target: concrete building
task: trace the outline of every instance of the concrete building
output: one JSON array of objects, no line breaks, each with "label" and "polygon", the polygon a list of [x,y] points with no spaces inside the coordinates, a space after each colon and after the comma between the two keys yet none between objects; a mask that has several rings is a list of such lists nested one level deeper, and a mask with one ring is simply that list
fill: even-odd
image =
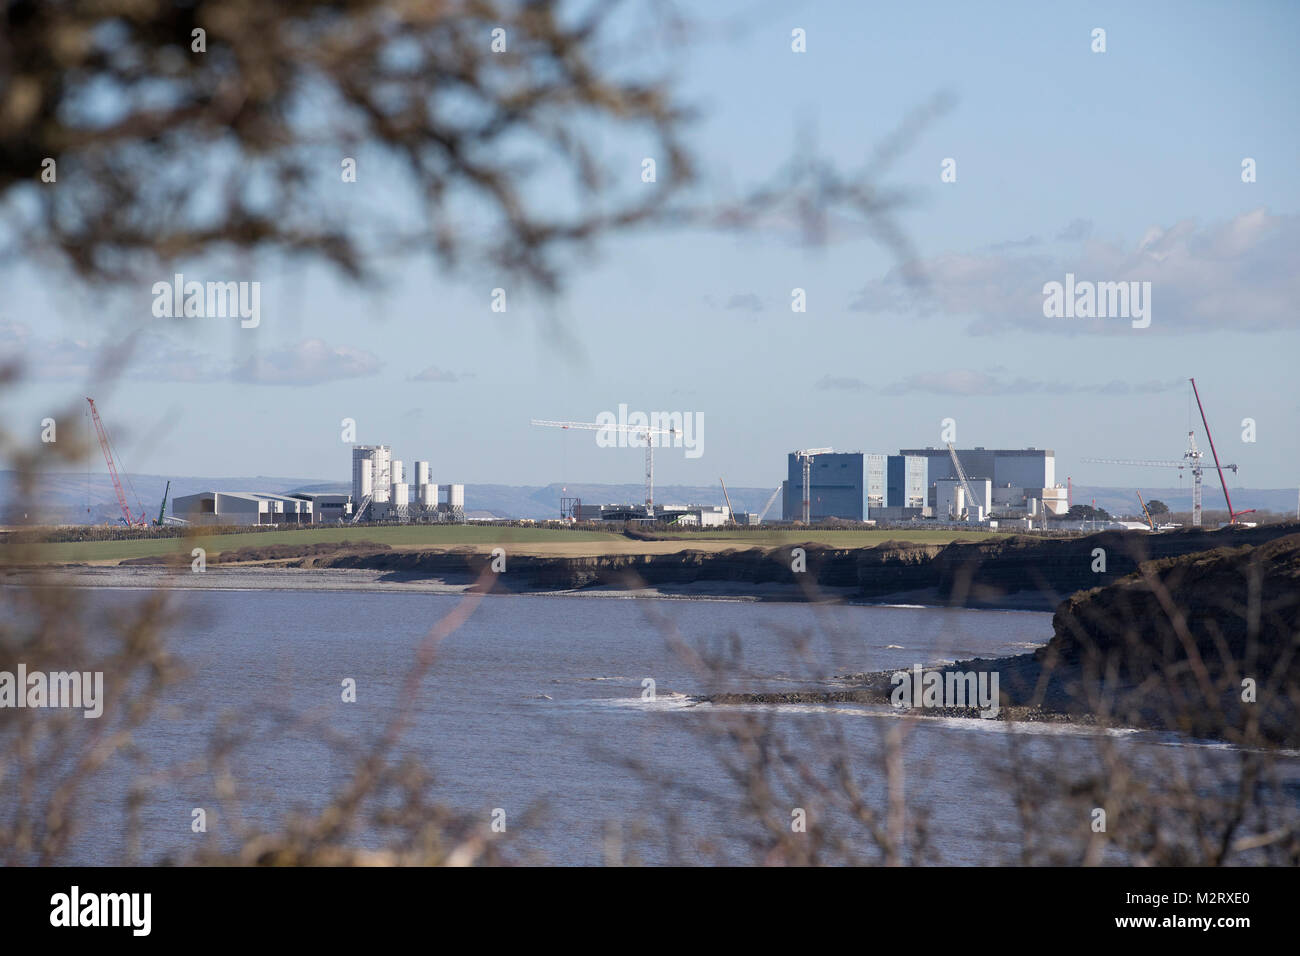
[{"label": "concrete building", "polygon": [[887,457],[881,454],[868,454],[864,455],[866,489],[866,512],[869,517],[872,510],[885,507],[887,494],[886,465]]},{"label": "concrete building", "polygon": [[266,525],[309,524],[313,522],[313,502],[305,498],[278,494],[251,492],[226,492],[206,491],[191,495],[175,497],[172,502],[172,515],[195,525]]},{"label": "concrete building", "polygon": [[[911,509],[924,508],[927,503],[927,491],[929,483],[928,460],[923,457],[911,455],[892,455],[887,458],[886,474],[887,473],[886,507]],[[875,516],[873,511],[870,516]]]},{"label": "concrete building", "polygon": [[982,521],[988,517],[990,504],[992,497],[992,485],[988,479],[970,479],[971,488],[978,500],[978,504],[967,500],[961,481],[956,478],[936,480],[933,487],[935,495],[934,516],[939,521],[959,520]]},{"label": "concrete building", "polygon": [[[849,453],[830,453],[814,458],[811,465],[810,482],[810,520],[815,521],[833,518],[858,521],[864,520],[866,499],[864,454],[859,452]],[[785,520],[802,520],[803,462],[792,452],[788,457],[788,477],[783,486],[783,515]],[[881,496],[884,492],[883,469],[882,462]]]},{"label": "concrete building", "polygon": [[[1047,449],[987,449],[981,446],[968,449],[955,449],[968,478],[989,478],[995,485],[1025,487],[1051,487],[1055,486],[1054,451]],[[929,482],[957,477],[947,447],[937,448],[931,446],[921,449],[901,449],[899,455],[926,458]]]},{"label": "concrete building", "polygon": [[295,493],[290,496],[309,502],[311,506],[313,523],[337,523],[349,520],[352,515],[352,499],[350,495],[344,494],[318,493]]},{"label": "concrete building", "polygon": [[[976,478],[989,480],[1006,503],[1019,502],[1019,507],[1011,510],[1028,510],[1028,501],[1033,499],[1053,513],[1062,514],[1066,511],[1066,491],[1056,485],[1054,451],[1050,449],[987,449],[981,445],[968,449],[955,449],[963,468],[973,483]],[[928,502],[935,510],[936,519],[947,513],[939,505],[936,495],[937,482],[958,478],[948,449],[930,446],[922,449],[901,449],[900,456],[925,458],[929,485]]]}]

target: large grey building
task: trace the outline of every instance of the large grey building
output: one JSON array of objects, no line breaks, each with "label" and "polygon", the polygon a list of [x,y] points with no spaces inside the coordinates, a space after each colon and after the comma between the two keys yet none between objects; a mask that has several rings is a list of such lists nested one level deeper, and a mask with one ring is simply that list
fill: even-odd
[{"label": "large grey building", "polygon": [[[1054,451],[1050,449],[989,449],[978,446],[968,449],[955,449],[963,469],[971,481],[988,480],[990,484],[989,501],[979,501],[986,511],[1027,510],[1033,513],[1039,506],[1055,514],[1065,513],[1067,504],[1066,490],[1056,485]],[[934,509],[937,518],[940,511],[936,497],[936,483],[957,480],[957,474],[948,449],[931,447],[921,449],[902,449],[899,456],[924,458],[928,477],[927,504]]]},{"label": "large grey building", "polygon": [[[864,519],[865,494],[864,481],[864,453],[829,453],[814,458],[811,465],[810,482],[810,519],[814,521],[832,518],[859,521]],[[783,515],[786,520],[802,520],[803,462],[792,452],[788,457],[788,478],[784,485]]]},{"label": "large grey building", "polygon": [[[1049,449],[986,449],[980,445],[970,449],[955,449],[968,478],[987,478],[996,486],[1010,486],[1024,488],[1049,488],[1055,486],[1054,451]],[[928,480],[932,485],[935,481],[957,477],[947,448],[928,447],[923,449],[901,449],[899,455],[921,457],[927,460]]]}]

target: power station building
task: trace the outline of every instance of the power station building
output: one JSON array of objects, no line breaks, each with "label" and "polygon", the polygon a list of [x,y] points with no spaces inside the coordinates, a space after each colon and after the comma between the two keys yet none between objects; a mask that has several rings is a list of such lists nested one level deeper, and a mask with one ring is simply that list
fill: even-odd
[{"label": "power station building", "polygon": [[[810,521],[833,519],[864,521],[864,507],[866,500],[864,454],[859,452],[847,453],[829,453],[814,457],[810,467]],[[788,455],[788,478],[783,484],[783,515],[785,520],[802,520],[803,462],[795,453]],[[880,494],[884,494],[883,456],[871,456],[881,458]]]},{"label": "power station building", "polygon": [[[828,453],[813,458],[810,471],[810,518],[814,521],[837,518],[842,520],[909,521],[923,518],[977,520],[1006,514],[1035,517],[1043,513],[1064,514],[1067,509],[1067,491],[1055,483],[1055,453],[1049,449],[957,449],[957,453],[976,501],[968,500],[948,448],[901,449],[898,454]],[[787,479],[783,483],[783,516],[786,521],[802,518],[803,462],[793,453],[787,458]]]},{"label": "power station building", "polygon": [[[1068,510],[1066,489],[1056,484],[1054,451],[1050,449],[989,449],[977,446],[969,449],[956,449],[956,453],[986,515],[998,512],[1023,512],[1028,515],[1037,515],[1041,509],[1054,514],[1063,514]],[[947,516],[946,506],[953,497],[949,492],[942,508],[938,499],[939,482],[959,480],[948,449],[931,447],[920,449],[902,449],[899,456],[925,459],[928,487],[926,504],[933,509],[934,516],[941,519]],[[988,480],[988,493],[983,493],[977,480]]]}]

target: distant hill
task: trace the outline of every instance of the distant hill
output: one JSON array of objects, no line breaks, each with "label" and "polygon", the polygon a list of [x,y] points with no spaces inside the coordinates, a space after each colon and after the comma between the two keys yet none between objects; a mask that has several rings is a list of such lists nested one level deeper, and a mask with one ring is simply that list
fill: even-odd
[{"label": "distant hill", "polygon": [[[43,474],[31,500],[18,500],[14,471],[0,471],[0,517],[8,523],[29,519],[46,523],[103,523],[116,521],[120,513],[108,473],[63,472]],[[643,484],[552,484],[541,486],[518,486],[499,484],[466,484],[466,508],[476,516],[542,519],[559,517],[561,497],[576,497],[588,504],[643,502],[645,494]],[[166,482],[171,480],[171,496],[194,494],[205,490],[240,491],[348,493],[349,483],[314,478],[261,476],[225,478],[124,474],[129,506],[136,512],[138,503],[150,520],[156,516]],[[1191,510],[1191,489],[1144,487],[1119,488],[1074,485],[1073,503],[1096,504],[1112,514],[1138,514],[1137,489],[1147,500],[1160,499],[1175,512]],[[1297,501],[1296,489],[1242,489],[1230,489],[1236,509],[1254,508],[1294,515]],[[724,505],[721,486],[663,485],[654,489],[657,503]],[[728,487],[732,504],[739,511],[760,511],[774,488]],[[1205,482],[1204,508],[1214,510],[1224,509],[1222,490]],[[781,502],[774,503],[768,517],[781,518]]]}]

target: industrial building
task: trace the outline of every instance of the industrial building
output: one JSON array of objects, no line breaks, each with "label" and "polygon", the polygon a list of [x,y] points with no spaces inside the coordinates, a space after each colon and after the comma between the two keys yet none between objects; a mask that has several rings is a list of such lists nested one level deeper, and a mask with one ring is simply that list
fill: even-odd
[{"label": "industrial building", "polygon": [[[837,519],[856,521],[864,521],[865,490],[864,483],[865,473],[864,454],[860,452],[844,453],[831,452],[813,457],[810,464],[810,521]],[[802,515],[803,462],[795,452],[788,455],[787,479],[783,486],[783,516],[786,521],[800,519]],[[884,494],[883,460],[880,482],[880,495]]]},{"label": "industrial building", "polygon": [[[972,485],[978,479],[987,479],[991,486],[986,497],[982,496],[979,487],[974,488],[985,515],[1001,513],[1035,516],[1044,511],[1054,514],[1064,514],[1068,509],[1067,490],[1056,483],[1054,450],[1048,449],[989,449],[977,446],[970,449],[955,449],[955,453]],[[935,518],[945,518],[949,513],[945,506],[956,498],[949,494],[943,507],[938,500],[938,483],[946,481],[960,481],[949,449],[929,446],[922,449],[902,449],[899,456],[925,459],[928,485],[926,506],[932,508]]]},{"label": "industrial building", "polygon": [[414,485],[407,483],[404,462],[393,458],[390,445],[354,445],[352,451],[352,521],[461,522],[465,520],[464,484],[446,484],[445,500],[439,501],[440,486],[430,480],[430,462],[423,460],[414,462]]},{"label": "industrial building", "polygon": [[172,512],[174,516],[192,524],[203,525],[263,525],[308,524],[313,523],[313,503],[308,497],[252,492],[226,492],[206,491],[191,495],[174,497],[172,501]]},{"label": "industrial building", "polygon": [[589,505],[578,502],[573,505],[572,516],[577,521],[625,522],[630,521],[644,522],[649,520],[686,526],[703,527],[721,527],[727,525],[731,517],[729,510],[724,505],[654,505],[649,518],[644,504],[619,504]]},{"label": "industrial building", "polygon": [[[929,447],[921,449],[903,449],[896,455],[828,452],[809,457],[809,513],[811,521],[838,519],[895,522],[925,519],[983,521],[995,516],[1035,518],[1045,513],[1064,514],[1068,508],[1068,491],[1055,483],[1055,453],[1049,449],[954,449],[970,486],[966,490],[953,460],[953,450]],[[784,520],[802,518],[803,459],[794,452],[787,459],[787,480],[782,484]]]}]

